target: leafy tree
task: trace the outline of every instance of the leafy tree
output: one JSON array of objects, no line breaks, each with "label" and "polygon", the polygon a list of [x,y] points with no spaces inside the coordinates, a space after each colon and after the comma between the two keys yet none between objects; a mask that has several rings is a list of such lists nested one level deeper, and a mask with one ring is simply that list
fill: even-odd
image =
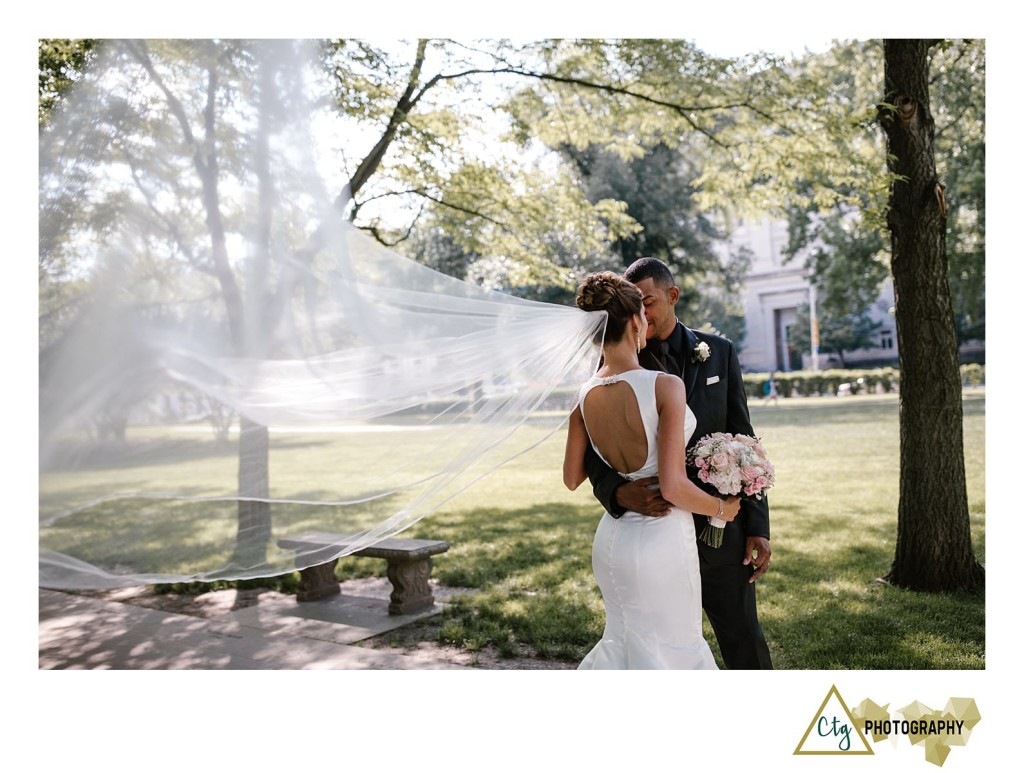
[{"label": "leafy tree", "polygon": [[625,202],[628,214],[641,226],[636,232],[624,234],[612,243],[611,248],[619,257],[624,266],[643,256],[657,257],[676,268],[703,273],[717,265],[715,243],[724,236],[694,202],[692,184],[696,174],[695,165],[682,148],[659,144],[635,157],[626,159],[596,144],[583,150],[564,145],[560,150],[577,171],[589,200],[596,201],[610,199]]},{"label": "leafy tree", "polygon": [[[723,271],[708,248],[715,230],[689,203],[693,193],[682,183],[695,177],[694,165],[657,168],[660,160],[686,161],[680,143],[697,153],[702,143],[725,145],[730,119],[738,112],[755,111],[763,97],[756,85],[735,79],[737,63],[709,57],[682,40],[545,40],[517,46],[498,40],[470,46],[450,41],[418,41],[409,67],[400,63],[400,51],[359,41],[336,41],[328,59],[336,76],[339,105],[349,118],[374,122],[381,137],[363,161],[347,163],[355,219],[392,243],[412,235],[417,222],[429,231],[442,228],[465,254],[481,256],[477,275],[535,296],[565,296],[582,271],[628,263],[628,253],[651,253],[673,257],[678,272],[705,296],[710,285],[724,292],[745,264],[737,259]],[[414,226],[385,232],[384,202],[405,211]],[[723,325],[739,317],[724,293],[715,310]],[[468,155],[464,149],[489,130],[488,154]],[[487,95],[487,110],[465,113],[467,95]],[[544,153],[552,147],[574,163],[570,172]],[[668,195],[655,205],[655,185]],[[637,182],[645,189],[625,198]],[[620,257],[610,265],[609,245]]]},{"label": "leafy tree", "polygon": [[[985,336],[985,156],[984,123],[985,72],[984,41],[947,39],[930,50],[930,79],[935,126],[935,164],[947,201],[947,247],[950,281],[959,342]],[[863,106],[869,104],[877,90],[875,74],[883,67],[880,40],[849,44],[808,60],[808,73],[816,73],[817,61],[828,62],[828,91],[859,120],[846,128],[833,120],[818,128],[849,149],[870,148],[876,156],[872,163],[881,168],[886,148],[869,141],[872,128],[863,117]],[[836,166],[803,160],[797,167],[814,170],[807,180],[797,182],[801,196],[791,199],[788,213],[791,232],[790,255],[809,245],[815,239],[823,236],[815,227],[834,204],[825,197],[826,207],[818,206],[813,195],[828,185],[827,175]],[[859,183],[834,185],[839,199],[862,213],[861,235],[875,242],[886,229],[883,215],[888,205],[887,195],[877,184],[886,178],[858,163],[847,172],[860,167],[865,176]],[[849,263],[851,282],[860,276],[873,283],[875,272],[866,264]],[[869,251],[862,252],[866,261],[875,260]]]},{"label": "leafy tree", "polygon": [[[958,366],[957,315],[964,313],[963,329],[976,328],[984,295],[978,282],[960,281],[982,273],[984,231],[973,226],[984,210],[981,201],[982,117],[972,93],[984,71],[982,48],[962,41],[888,40],[833,48],[830,52],[795,63],[769,63],[756,77],[766,82],[774,79],[776,100],[765,109],[770,121],[743,116],[750,143],[748,152],[713,154],[705,166],[700,195],[706,205],[723,206],[736,202],[756,211],[782,213],[788,204],[825,211],[844,203],[861,211],[865,227],[885,228],[889,234],[901,371],[901,488],[896,555],[888,579],[895,585],[926,590],[972,589],[984,584],[984,572],[972,554],[964,477],[961,394]],[[957,160],[940,168],[957,181],[955,189],[965,208],[955,224],[959,252],[951,262],[946,256],[950,201],[936,162],[937,149]],[[955,265],[955,276],[962,312],[953,310],[950,270]],[[947,96],[943,106],[933,100],[934,96]],[[884,71],[884,97],[878,92]],[[957,119],[962,112],[967,117],[963,127]],[[950,87],[938,88],[938,78]]]},{"label": "leafy tree", "polygon": [[742,248],[737,252],[730,255],[719,273],[706,275],[705,280],[689,295],[691,299],[680,311],[688,326],[717,333],[731,339],[738,352],[742,351],[746,330],[745,314],[740,304],[741,287],[752,260],[749,250]]},{"label": "leafy tree", "polygon": [[[294,72],[277,66],[275,56],[255,56],[261,48],[284,45],[271,42],[129,41],[106,44],[104,54],[137,89],[128,100],[116,89],[91,91],[94,98],[107,100],[84,111],[66,113],[70,126],[60,133],[44,131],[41,139],[49,165],[41,170],[41,230],[50,240],[41,246],[41,266],[63,265],[85,277],[91,254],[79,255],[82,243],[105,243],[114,223],[147,223],[143,230],[115,230],[119,240],[114,247],[123,258],[116,270],[131,275],[132,302],[154,321],[190,305],[208,309],[202,334],[228,341],[236,357],[273,357],[274,333],[292,289],[288,264],[272,241],[288,239],[266,224],[247,245],[247,261],[239,260],[230,244],[245,218],[248,205],[233,198],[224,179],[252,177],[261,209],[274,195],[289,201],[289,180],[270,176],[271,140],[282,112],[279,100],[301,91]],[[237,560],[249,567],[262,561],[270,534],[269,489],[268,430],[243,417],[240,421]],[[88,189],[89,174],[96,163],[121,172],[128,188]],[[246,102],[232,99],[239,89],[252,89],[250,114],[239,116]],[[148,149],[154,144],[169,151],[156,158]],[[104,149],[105,156],[97,161],[97,149]]]},{"label": "leafy tree", "polygon": [[[836,313],[829,307],[818,305],[816,310],[819,332],[819,352],[835,354],[839,359],[841,367],[847,367],[845,356],[851,352],[873,346],[875,336],[881,326],[879,322],[873,320],[867,312],[863,311],[842,315]],[[802,352],[810,351],[810,306],[804,303],[798,310],[790,341],[795,349]]]},{"label": "leafy tree", "polygon": [[681,291],[680,309],[691,325],[714,328],[741,345],[744,331],[742,310],[737,305],[740,287],[751,260],[744,251],[722,257],[727,245],[725,230],[695,204],[693,182],[699,173],[699,153],[687,143],[681,142],[673,147],[662,143],[644,151],[643,155],[624,159],[616,153],[597,146],[581,149],[563,145],[561,152],[577,170],[588,199],[595,201],[610,199],[624,202],[627,213],[637,222],[637,231],[620,236],[610,247],[617,261],[616,270],[621,270],[640,257],[651,256],[664,261],[673,271]]},{"label": "leafy tree", "polygon": [[[926,48],[918,40],[886,43],[887,102],[896,106],[887,116],[889,175],[883,173],[887,151],[873,127],[874,109],[862,85],[882,70],[879,46],[841,47],[796,65],[759,54],[738,62],[713,59],[680,40],[548,40],[519,46],[503,41],[476,44],[419,40],[402,52],[361,41],[336,41],[324,54],[341,114],[364,129],[365,146],[352,148],[337,176],[338,199],[355,223],[391,243],[407,237],[419,223],[429,232],[439,228],[479,270],[490,262],[511,286],[570,280],[574,268],[600,258],[607,245],[635,235],[637,224],[621,199],[589,199],[569,170],[548,164],[538,147],[602,148],[628,161],[661,144],[673,149],[684,136],[705,151],[693,194],[704,207],[779,212],[796,195],[798,204],[826,209],[842,202],[861,209],[865,224],[888,222],[893,236],[892,269],[897,291],[897,325],[903,362],[900,539],[892,581],[930,587],[970,587],[980,573],[964,555],[961,438],[950,417],[959,418],[959,379],[947,360],[955,362],[956,328],[947,336],[948,266],[934,229],[956,205],[957,276],[968,277],[983,255],[983,215],[979,184],[984,154],[975,133],[956,143],[957,120],[938,136],[960,160],[945,171],[957,184],[936,188]],[[275,303],[277,275],[268,270],[252,294],[242,294],[225,250],[215,167],[231,158],[195,153],[198,134],[180,121],[169,124],[202,182],[202,196],[181,195],[183,200],[203,200],[206,219],[194,233],[166,234],[166,245],[145,245],[138,255],[167,270],[161,255],[202,262],[218,288],[220,321],[244,352],[249,344],[240,333],[246,303]],[[158,44],[191,47],[191,63],[214,85],[223,67],[247,67],[244,43],[229,44],[222,59],[211,56],[209,41]],[[942,78],[961,99],[983,68],[983,48],[957,58],[955,44],[934,56],[960,74]],[[59,74],[52,93],[61,94],[86,56],[40,47],[41,98],[45,71]],[[72,283],[63,230],[52,244],[41,245],[41,277]],[[982,317],[977,283],[963,282],[963,335],[974,334]],[[120,201],[86,202],[93,225],[117,216]],[[218,104],[215,86],[195,96],[163,90],[164,110],[189,97]],[[261,443],[254,442],[239,464],[260,480]],[[945,586],[932,580],[949,565],[941,550],[955,551],[957,568]],[[935,523],[942,527],[932,548],[908,559]],[[124,54],[147,69],[147,47],[132,43]],[[269,514],[258,512],[246,533],[268,534]],[[916,460],[934,457],[935,448],[951,449],[923,475]],[[45,216],[81,222],[67,204],[47,211]],[[124,117],[113,103],[107,126],[117,133]],[[510,151],[497,151],[480,138],[498,134]],[[55,100],[40,101],[40,122],[44,123]],[[511,150],[535,152],[532,162],[518,160]],[[938,467],[951,475],[930,490]],[[175,176],[169,174],[165,194],[177,195]],[[208,250],[187,251],[202,234]],[[394,226],[394,211],[407,213],[406,224]],[[974,108],[970,121],[979,128],[984,115]]]},{"label": "leafy tree", "polygon": [[333,78],[336,101],[347,125],[375,139],[370,149],[344,161],[342,199],[349,201],[352,220],[384,242],[408,253],[423,239],[406,243],[418,226],[429,232],[442,229],[459,252],[494,259],[508,266],[514,286],[568,281],[572,256],[603,251],[607,241],[634,228],[622,205],[610,200],[588,202],[577,184],[560,167],[524,161],[519,151],[522,137],[510,137],[512,117],[506,94],[517,82],[548,77],[534,44],[517,47],[502,41],[489,41],[472,46],[452,41],[419,40],[412,44],[371,45],[368,41],[333,41],[324,56]]},{"label": "leafy tree", "polygon": [[52,113],[64,100],[68,92],[83,70],[92,59],[97,46],[96,41],[91,39],[44,39],[39,41],[38,84],[39,97],[38,118],[41,129],[47,124]]},{"label": "leafy tree", "polygon": [[935,149],[937,173],[942,182],[947,203],[947,247],[950,287],[959,342],[985,338],[985,63],[985,47],[983,39],[960,41],[942,41],[930,50],[930,87],[935,123]]},{"label": "leafy tree", "polygon": [[[781,131],[766,123],[749,127],[761,150],[754,161],[742,167],[723,154],[710,157],[700,195],[708,203],[736,201],[761,202],[768,210],[784,215],[791,229],[787,255],[804,255],[818,240],[828,244],[830,212],[839,209],[845,219],[854,211],[860,213],[859,238],[875,243],[887,235],[888,177],[885,173],[886,148],[874,117],[878,76],[884,65],[880,39],[841,44],[824,53],[808,56],[776,72],[792,99],[798,92],[804,94],[799,110],[773,112],[775,124],[787,126]],[[950,40],[936,45],[930,52],[930,85],[936,125],[936,168],[948,201],[947,237],[950,281],[959,341],[984,337],[985,294],[984,207],[984,83],[985,65],[983,41]],[[846,288],[863,279],[868,284],[860,290],[868,296],[878,277],[874,263],[887,257],[863,250],[864,263],[846,262],[850,275],[841,282]],[[820,251],[807,264],[820,280]],[[750,197],[742,192],[747,186],[754,192]],[[832,271],[832,280],[840,281],[837,273]],[[828,291],[819,280],[819,290]]]},{"label": "leafy tree", "polygon": [[[605,198],[591,203],[565,167],[521,162],[477,148],[487,110],[466,110],[462,104],[482,88],[479,78],[509,78],[515,83],[542,84],[544,94],[526,87],[496,98],[508,120],[503,126],[517,153],[539,134],[584,147],[613,138],[618,152],[636,154],[639,143],[666,140],[684,127],[710,136],[719,113],[735,110],[742,97],[726,97],[722,77],[727,70],[684,45],[635,42],[621,46],[600,41],[548,41],[516,47],[500,42],[474,48],[449,41],[418,40],[409,59],[360,41],[339,41],[325,50],[340,113],[361,125],[372,140],[338,171],[338,204],[354,222],[384,240],[406,237],[420,215],[468,256],[480,256],[465,268],[486,268],[486,260],[504,265],[504,286],[566,284],[573,271],[605,253],[607,243],[632,232],[635,226],[621,202]],[[245,215],[222,185],[222,173],[246,174],[257,183],[257,206],[285,194],[267,172],[277,90],[269,85],[289,75],[265,68],[252,53],[266,41],[130,41],[85,47],[103,49],[144,86],[135,103],[113,97],[94,124],[76,126],[90,135],[95,147],[107,147],[138,189],[128,196],[95,191],[78,201],[66,167],[47,170],[60,183],[40,209],[53,243],[41,246],[42,281],[66,286],[75,269],[75,228],[102,235],[105,225],[129,218],[159,218],[158,198],[196,207],[129,250],[144,281],[139,302],[151,303],[154,314],[174,312],[163,299],[169,286],[180,283],[178,297],[210,304],[210,331],[227,338],[239,357],[275,356],[269,344],[290,290],[288,267],[268,228],[263,230],[245,262],[232,253],[230,231]],[[248,566],[261,561],[271,532],[267,428],[242,419],[239,448],[239,511],[237,559]],[[75,81],[75,68],[90,61],[73,54],[59,64],[60,51],[75,52],[76,47],[40,47],[40,64]],[[242,134],[225,115],[237,107],[232,96],[238,88],[252,89],[254,113],[243,117],[256,131]],[[158,168],[141,169],[142,147],[157,139],[180,152]],[[397,200],[412,213],[412,225],[386,228],[379,206]],[[539,106],[548,97],[563,107],[557,126]],[[676,89],[679,64],[688,66],[688,90]],[[43,124],[56,103],[49,102],[40,114]],[[302,90],[292,82],[280,98]]]},{"label": "leafy tree", "polygon": [[[889,274],[889,263],[882,237],[878,230],[865,223],[860,209],[852,210],[846,205],[841,205],[821,214],[815,207],[794,209],[789,222],[790,240],[786,250],[792,260],[799,249],[810,272],[810,280],[818,290],[816,302],[820,351],[835,353],[845,368],[845,355],[853,351],[874,346],[876,334],[882,324],[873,320],[869,312],[877,298],[880,287]],[[811,351],[809,305],[799,309],[792,342],[800,351]]]},{"label": "leafy tree", "polygon": [[[74,274],[61,247],[72,221],[83,213],[83,196],[67,196],[55,202],[40,195],[41,219],[47,226],[40,229],[39,257],[39,332],[41,344],[45,345],[51,341],[62,321],[72,314],[82,283]],[[95,40],[59,39],[39,40],[38,55],[38,121],[41,134],[48,125],[51,116],[65,100],[69,91],[84,69],[94,58],[97,45]]]},{"label": "leafy tree", "polygon": [[580,270],[599,261],[609,245],[634,235],[639,227],[620,199],[587,197],[575,176],[544,156],[544,147],[603,148],[624,158],[636,157],[661,143],[674,148],[684,135],[724,146],[729,115],[758,109],[762,96],[757,85],[736,81],[737,63],[709,57],[682,40],[544,40],[518,45],[503,41],[483,41],[472,45],[444,39],[382,44],[359,40],[336,40],[325,46],[323,60],[333,86],[334,98],[350,138],[336,179],[340,202],[357,225],[400,250],[411,252],[409,239],[415,227],[443,228],[460,250],[506,266],[513,286],[572,285]]},{"label": "leafy tree", "polygon": [[947,201],[935,167],[935,120],[931,109],[929,51],[937,40],[885,40],[884,102],[879,108],[879,118],[887,139],[889,169],[893,178],[887,219],[892,241],[892,267],[896,296],[896,318],[901,370],[900,409],[900,494],[895,558],[886,579],[898,586],[927,591],[971,590],[984,584],[984,572],[972,550],[964,464],[961,385],[958,365],[956,327],[949,284],[946,248]]}]

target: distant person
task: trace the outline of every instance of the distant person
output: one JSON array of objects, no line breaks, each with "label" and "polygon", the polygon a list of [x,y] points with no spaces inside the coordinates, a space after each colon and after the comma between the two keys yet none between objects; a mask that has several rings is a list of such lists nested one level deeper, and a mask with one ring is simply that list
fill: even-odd
[{"label": "distant person", "polygon": [[778,399],[777,384],[775,378],[775,373],[774,371],[770,374],[769,378],[764,387],[763,403],[773,402],[777,405]]}]

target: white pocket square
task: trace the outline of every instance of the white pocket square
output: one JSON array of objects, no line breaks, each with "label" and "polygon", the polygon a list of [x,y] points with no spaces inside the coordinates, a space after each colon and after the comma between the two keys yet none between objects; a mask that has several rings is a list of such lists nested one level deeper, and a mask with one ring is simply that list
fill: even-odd
[{"label": "white pocket square", "polygon": [[711,385],[719,382],[719,376],[715,376],[709,377],[706,382],[706,385]]}]

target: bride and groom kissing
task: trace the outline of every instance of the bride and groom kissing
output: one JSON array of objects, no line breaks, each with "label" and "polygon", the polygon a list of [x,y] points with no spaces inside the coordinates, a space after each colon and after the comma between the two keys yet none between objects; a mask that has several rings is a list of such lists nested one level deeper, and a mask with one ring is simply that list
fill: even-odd
[{"label": "bride and groom kissing", "polygon": [[[608,271],[589,275],[577,290],[576,305],[585,311],[608,313],[600,369],[580,388],[579,401],[570,418],[563,470],[564,483],[573,490],[589,478],[595,495],[605,509],[593,542],[593,566],[606,610],[606,624],[602,638],[581,662],[579,669],[714,669],[718,668],[702,632],[701,609],[707,614],[727,669],[772,669],[770,654],[757,617],[754,583],[767,571],[771,556],[767,501],[713,495],[686,475],[685,448],[706,434],[721,432],[753,436],[737,354],[728,338],[687,329],[674,316],[680,293],[669,268],[659,260],[641,257],[620,276]],[[711,516],[727,522],[719,548],[696,539]]]}]

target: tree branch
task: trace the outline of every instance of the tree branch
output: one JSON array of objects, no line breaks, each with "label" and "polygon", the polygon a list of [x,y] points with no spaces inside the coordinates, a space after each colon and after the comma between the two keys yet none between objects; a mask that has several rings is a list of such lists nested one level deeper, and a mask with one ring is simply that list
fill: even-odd
[{"label": "tree branch", "polygon": [[[140,63],[156,86],[163,92],[171,111],[181,128],[186,141],[191,147],[197,145],[187,116],[181,103],[176,96],[172,93],[154,67],[148,53],[148,48],[145,41],[125,41],[124,46],[135,59]],[[202,163],[202,158],[197,158],[196,163]]]},{"label": "tree branch", "polygon": [[419,39],[416,56],[405,91],[394,108],[384,133],[358,167],[350,179],[343,194],[353,198],[377,169],[391,144],[401,124],[405,122],[409,113],[422,94],[414,98],[413,95],[417,87],[425,58],[427,40]]},{"label": "tree branch", "polygon": [[371,225],[367,226],[362,229],[372,234],[376,241],[386,247],[393,248],[410,237],[413,229],[424,211],[424,206],[421,206],[420,210],[413,219],[404,235],[392,242],[387,241],[379,231],[375,225]]},{"label": "tree branch", "polygon": [[144,186],[138,172],[137,165],[131,157],[126,155],[126,159],[128,164],[133,182],[145,201],[146,206],[156,219],[164,225],[170,238],[191,267],[205,274],[216,276],[216,272],[210,267],[202,264],[195,256],[190,247],[184,240],[176,223],[157,207],[152,195]]},{"label": "tree branch", "polygon": [[213,67],[208,67],[207,98],[204,114],[205,137],[203,143],[208,153],[204,158],[203,149],[196,141],[183,106],[156,71],[150,58],[144,41],[130,42],[125,44],[129,52],[142,66],[165,97],[169,108],[181,127],[186,142],[196,149],[191,158],[202,185],[204,206],[211,239],[213,262],[218,280],[221,286],[233,341],[240,355],[245,349],[245,336],[243,306],[241,293],[229,263],[224,227],[219,207],[218,172],[215,148],[216,144],[215,100],[218,84],[216,72]]},{"label": "tree branch", "polygon": [[747,101],[732,102],[704,105],[683,105],[641,93],[625,87],[599,83],[582,79],[529,70],[512,66],[499,68],[473,68],[455,73],[436,75],[427,82],[412,100],[410,107],[414,106],[428,90],[442,81],[459,79],[473,75],[511,75],[567,85],[577,86],[592,90],[626,97],[671,110],[681,117],[695,130],[722,147],[728,147],[711,132],[701,126],[691,117],[690,113],[703,113],[742,108],[747,109],[768,120],[775,121],[774,117]]},{"label": "tree branch", "polygon": [[416,55],[406,88],[394,109],[385,132],[359,165],[337,201],[340,207],[348,199],[353,199],[366,182],[376,171],[393,141],[399,127],[427,93],[439,83],[479,75],[509,75],[574,86],[633,99],[675,112],[694,130],[724,149],[730,146],[696,121],[691,114],[713,112],[734,109],[747,109],[770,121],[777,120],[747,100],[699,105],[683,105],[655,97],[624,87],[530,70],[512,65],[492,68],[471,68],[451,73],[439,73],[418,87],[426,52],[427,39],[419,39]]}]

